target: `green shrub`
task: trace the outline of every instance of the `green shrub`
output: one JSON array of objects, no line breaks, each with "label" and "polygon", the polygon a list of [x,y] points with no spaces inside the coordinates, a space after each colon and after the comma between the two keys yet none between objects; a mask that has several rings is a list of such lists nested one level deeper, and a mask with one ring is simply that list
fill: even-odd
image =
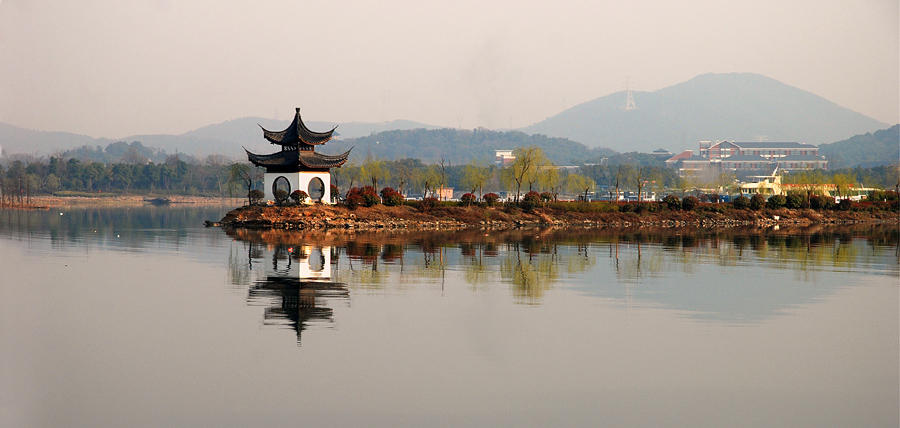
[{"label": "green shrub", "polygon": [[850,210],[852,206],[852,202],[848,199],[842,199],[838,204],[838,209],[842,211],[848,211]]},{"label": "green shrub", "polygon": [[898,194],[896,191],[875,190],[866,197],[867,201],[877,202],[882,201],[895,201],[899,199]]},{"label": "green shrub", "polygon": [[700,206],[700,210],[703,211],[710,212],[723,213],[727,211],[727,204],[723,203],[711,203],[705,204]]},{"label": "green shrub", "polygon": [[545,203],[550,202],[553,198],[553,197],[552,193],[546,191],[541,193],[540,194],[540,200]]},{"label": "green shrub", "polygon": [[541,198],[539,193],[535,191],[529,191],[525,195],[520,202],[521,208],[526,211],[530,211],[541,204]]},{"label": "green shrub", "polygon": [[823,198],[819,196],[815,195],[811,195],[809,198],[809,207],[812,209],[817,210],[823,208]]},{"label": "green shrub", "polygon": [[749,207],[753,210],[757,211],[762,209],[766,204],[766,197],[763,195],[758,193],[753,195],[750,199]]},{"label": "green shrub", "polygon": [[735,209],[742,209],[740,210],[747,209],[750,205],[750,198],[743,195],[740,195],[732,200],[732,204]]},{"label": "green shrub", "polygon": [[693,211],[700,203],[699,199],[693,196],[688,196],[682,199],[682,209],[686,211]]},{"label": "green shrub", "polygon": [[767,200],[766,204],[767,208],[773,209],[777,209],[785,206],[786,202],[786,198],[781,195],[773,195]]},{"label": "green shrub", "polygon": [[816,196],[814,195],[809,197],[809,207],[813,209],[820,210],[830,210],[834,209],[835,203],[833,198],[829,196]]},{"label": "green shrub", "polygon": [[287,200],[289,195],[287,191],[279,189],[274,191],[275,202],[280,205],[284,204]]},{"label": "green shrub", "polygon": [[797,194],[793,194],[786,197],[785,207],[792,209],[798,209],[802,207],[804,203],[804,199],[803,196]]},{"label": "green shrub", "polygon": [[673,195],[668,195],[662,199],[663,201],[670,210],[678,210],[682,208],[682,202],[677,196]]},{"label": "green shrub", "polygon": [[618,206],[615,202],[598,201],[590,202],[576,201],[578,202],[568,201],[565,202],[560,201],[556,202],[551,202],[548,206],[553,209],[562,211],[587,213],[592,212],[614,212],[618,211]]},{"label": "green shrub", "polygon": [[249,197],[251,204],[259,204],[265,197],[265,193],[261,190],[257,189],[254,189],[249,192]]}]

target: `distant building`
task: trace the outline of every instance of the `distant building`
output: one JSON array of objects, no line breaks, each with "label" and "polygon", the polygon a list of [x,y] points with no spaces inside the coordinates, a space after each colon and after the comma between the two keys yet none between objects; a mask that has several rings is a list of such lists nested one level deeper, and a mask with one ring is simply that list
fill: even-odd
[{"label": "distant building", "polygon": [[443,201],[453,199],[454,193],[454,188],[447,187],[437,188],[435,194],[438,199]]},{"label": "distant building", "polygon": [[850,185],[840,190],[837,185],[830,183],[784,184],[782,173],[777,169],[768,175],[748,177],[748,182],[741,184],[741,194],[751,196],[758,193],[767,196],[777,195],[802,194],[810,193],[838,199],[848,199],[858,201],[863,199],[877,189],[862,186]]},{"label": "distant building", "polygon": [[495,162],[498,166],[503,167],[515,161],[516,157],[513,154],[513,150],[495,150]]},{"label": "distant building", "polygon": [[796,170],[823,169],[827,168],[827,160],[818,155],[818,147],[810,144],[791,142],[759,142],[699,141],[699,154],[695,156],[692,150],[687,150],[666,160],[666,165],[672,168],[677,168],[682,175],[685,170],[700,171],[739,171],[772,170],[776,168],[783,170]]}]

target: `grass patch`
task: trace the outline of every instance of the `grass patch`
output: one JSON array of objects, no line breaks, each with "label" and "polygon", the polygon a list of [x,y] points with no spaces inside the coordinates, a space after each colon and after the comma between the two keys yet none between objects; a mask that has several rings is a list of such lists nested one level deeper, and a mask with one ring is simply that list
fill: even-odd
[{"label": "grass patch", "polygon": [[599,201],[587,202],[579,202],[568,201],[564,202],[550,202],[547,206],[552,209],[567,212],[591,213],[606,212],[618,212],[619,208],[617,204],[610,202]]}]

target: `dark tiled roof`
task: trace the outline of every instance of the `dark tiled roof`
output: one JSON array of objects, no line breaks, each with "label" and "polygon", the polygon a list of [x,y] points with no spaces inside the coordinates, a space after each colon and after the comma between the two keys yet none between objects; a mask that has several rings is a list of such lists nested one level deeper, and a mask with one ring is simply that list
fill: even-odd
[{"label": "dark tiled roof", "polygon": [[733,144],[743,149],[816,149],[817,147],[810,144],[794,142],[733,142]]},{"label": "dark tiled roof", "polygon": [[268,168],[299,168],[301,165],[307,168],[314,169],[325,169],[339,167],[344,164],[347,160],[351,150],[339,155],[325,155],[310,151],[287,150],[268,155],[261,155],[250,152],[245,149],[249,160],[255,165]]},{"label": "dark tiled roof", "polygon": [[310,151],[303,151],[299,152],[299,160],[305,167],[317,169],[339,167],[342,165],[348,160],[348,157],[352,148],[343,154],[335,155],[326,155]]},{"label": "dark tiled roof", "polygon": [[336,127],[329,131],[321,133],[312,131],[307,128],[303,122],[300,115],[300,109],[296,108],[294,119],[286,129],[281,131],[270,131],[260,126],[264,133],[264,137],[273,144],[285,146],[298,147],[302,145],[312,146],[323,144],[331,139]]}]

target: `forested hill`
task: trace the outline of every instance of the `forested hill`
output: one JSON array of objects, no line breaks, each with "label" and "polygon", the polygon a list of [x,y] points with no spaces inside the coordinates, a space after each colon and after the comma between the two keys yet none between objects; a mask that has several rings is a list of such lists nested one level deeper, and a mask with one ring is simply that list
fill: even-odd
[{"label": "forested hill", "polygon": [[821,144],[818,152],[829,160],[828,169],[834,169],[853,167],[859,165],[865,167],[872,167],[881,165],[894,164],[900,162],[900,125],[895,125],[890,128],[855,136],[848,139],[828,144]]},{"label": "forested hill", "polygon": [[562,138],[553,138],[542,135],[528,135],[517,131],[505,132],[481,129],[463,130],[446,128],[433,130],[420,129],[387,131],[360,138],[338,140],[338,144],[330,143],[325,145],[328,153],[342,152],[352,146],[351,161],[360,162],[368,156],[389,160],[409,158],[417,158],[428,164],[443,161],[453,164],[464,164],[474,159],[494,161],[496,150],[512,150],[519,147],[534,146],[541,148],[556,165],[578,165],[615,154],[613,150],[602,148],[591,149],[580,143]]}]

